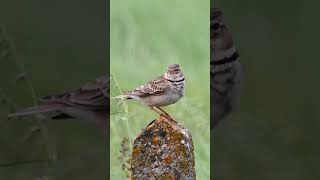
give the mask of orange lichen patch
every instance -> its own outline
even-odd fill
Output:
[[[159,140],[159,138],[157,136],[153,138],[153,144],[158,144]]]
[[[175,179],[173,175],[168,173],[166,173],[162,175],[159,177],[159,180],[174,180]]]
[[[161,161],[166,164],[171,164],[172,162],[172,157],[170,155],[166,157]]]
[[[176,131],[176,132],[171,133],[171,134],[172,141],[179,141],[180,140],[181,141],[183,137],[183,134],[180,133]]]
[[[139,147],[134,147],[132,151],[132,156],[138,156],[139,155],[141,150],[140,149]]]

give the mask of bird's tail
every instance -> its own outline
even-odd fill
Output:
[[[60,110],[64,107],[66,107],[62,104],[55,103],[53,104],[48,104],[36,106],[22,109],[17,111],[17,112],[9,114],[8,117],[11,118],[11,117],[24,116],[31,115],[39,113],[45,113]]]
[[[111,99],[123,99],[121,100],[126,99],[133,99],[135,98],[130,95],[123,94],[123,95],[116,96]]]

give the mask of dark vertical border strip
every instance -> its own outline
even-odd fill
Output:
[[[214,149],[213,143],[212,128],[211,130],[212,122],[212,114],[211,110],[212,102],[212,93],[210,92],[210,179],[212,180],[213,178],[213,166],[214,162],[213,155],[213,147]],[[208,13],[209,17],[209,21],[208,25],[210,30],[210,38],[211,36],[211,31],[210,27],[211,17],[211,9],[213,6],[213,0],[210,0],[210,12]],[[211,41],[210,43],[210,60],[209,67],[211,71]],[[212,84],[211,78],[212,78],[210,73],[210,91],[211,91]],[[210,39],[209,40],[210,42]]]
[[[110,1],[102,0],[101,1],[106,3],[105,6],[106,7],[105,14],[106,12],[105,17],[107,18],[106,23],[106,29],[105,34],[106,32],[105,38],[106,48],[106,52],[107,58],[106,56],[107,66],[107,73],[109,76],[110,78],[110,11],[111,13],[110,5]],[[110,179],[110,104],[109,104],[108,114],[109,114],[106,125],[107,125],[107,131],[106,146],[107,152],[106,150],[107,156],[107,170],[106,168],[107,174],[107,179]],[[110,86],[110,80],[109,82],[109,88]],[[110,99],[110,94],[109,93],[109,97]],[[108,102],[110,103],[110,100]]]

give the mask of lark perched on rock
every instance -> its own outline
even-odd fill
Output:
[[[161,107],[176,103],[179,100],[184,96],[184,92],[185,80],[182,72],[178,64],[169,65],[164,75],[160,76],[133,90],[124,92],[124,93],[118,96],[114,97],[114,99],[134,99],[139,101],[153,110],[162,116],[166,117],[169,120],[173,120]]]

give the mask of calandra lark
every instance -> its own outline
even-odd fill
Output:
[[[233,111],[239,106],[240,88],[240,84],[242,73],[240,64],[238,60],[238,53],[236,48],[233,43],[232,37],[224,22],[223,18],[222,13],[219,9],[212,8],[210,14],[210,36],[211,56],[211,60],[210,62],[211,66],[210,70],[211,78],[211,103],[212,101],[211,112],[212,116],[211,129],[212,129],[217,125],[220,120],[232,111]]]
[[[36,106],[19,110],[13,114],[9,114],[8,117],[24,116],[29,115],[37,114],[39,113],[44,114],[53,119],[76,118],[88,120],[95,122],[102,129],[105,134],[107,130],[107,124],[109,108],[109,77],[105,75],[85,84],[84,86],[77,90],[64,93],[58,95],[48,96],[40,98],[41,105]]]
[[[160,115],[164,117],[169,120],[173,120],[161,107],[176,103],[180,99],[184,96],[184,90],[185,80],[182,72],[178,64],[169,65],[166,71],[162,76],[158,77],[139,87],[133,90],[124,92],[124,93],[118,96],[114,97],[114,99],[133,99],[137,100],[141,102],[145,105],[149,107]]]

